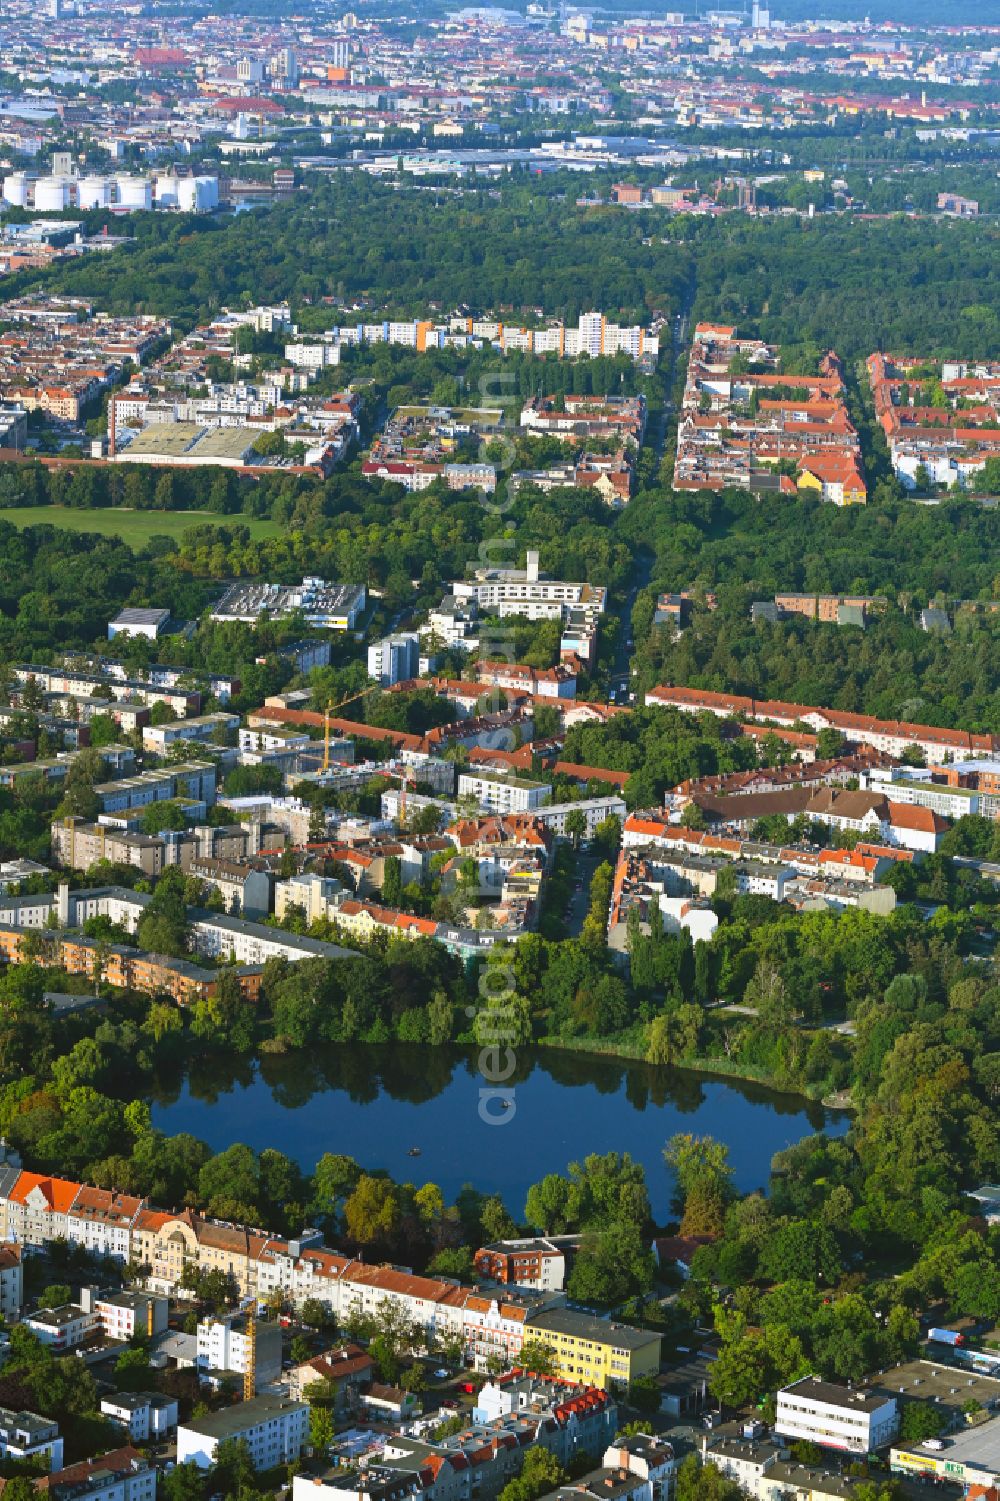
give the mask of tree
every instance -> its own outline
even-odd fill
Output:
[[[721,1228],[725,1208],[733,1195],[732,1171],[728,1162],[728,1148],[711,1137],[697,1137],[689,1133],[677,1133],[668,1143],[664,1151],[665,1164],[674,1172],[677,1186],[676,1197],[683,1209],[681,1234],[717,1234]]]
[[[335,1327],[335,1321],[327,1305],[317,1298],[313,1297],[304,1300],[300,1309],[300,1313],[303,1323],[308,1327],[323,1330]]]
[[[397,1189],[390,1179],[362,1174],[344,1206],[344,1215],[347,1232],[352,1239],[361,1244],[387,1239],[396,1227],[401,1216]]]
[[[398,909],[401,899],[402,887],[401,863],[398,856],[390,855],[384,859],[384,874],[381,895],[387,907]]]
[[[324,1153],[318,1161],[313,1175],[316,1203],[320,1213],[331,1218],[336,1217],[344,1202],[356,1187],[361,1176],[361,1169],[354,1159],[343,1154]]]
[[[834,728],[827,727],[818,731],[817,735],[816,754],[819,760],[832,760],[842,756],[845,746],[845,739],[842,732]]]
[[[673,1501],[741,1501],[742,1491],[737,1483],[726,1478],[712,1462],[703,1462],[696,1453],[690,1453],[682,1461],[678,1469]]]
[[[575,1258],[567,1284],[568,1295],[577,1302],[611,1307],[620,1304],[628,1298],[650,1291],[654,1278],[653,1259],[637,1226],[628,1223],[611,1225],[597,1233],[586,1236]]]
[[[554,1349],[542,1339],[533,1338],[524,1340],[516,1363],[522,1369],[546,1376],[556,1376],[558,1369],[558,1361]]]
[[[67,1305],[72,1301],[71,1287],[67,1284],[53,1284],[46,1287],[38,1297],[38,1309],[53,1309]]]
[[[536,1501],[543,1496],[553,1492],[566,1482],[568,1476],[554,1455],[539,1444],[527,1450],[520,1473],[501,1490],[499,1501]]]
[[[187,1461],[176,1466],[172,1471],[161,1476],[159,1482],[163,1489],[166,1501],[203,1501],[207,1491],[206,1481],[208,1472],[203,1470],[192,1461]]]
[[[333,1442],[335,1434],[335,1426],[329,1407],[325,1405],[310,1404],[309,1420],[310,1442],[317,1454],[324,1456]]]
[[[256,1490],[256,1472],[248,1445],[244,1439],[223,1439],[217,1445],[212,1473],[212,1489],[228,1497],[237,1497]]]
[[[834,1234],[828,1227],[805,1220],[789,1222],[775,1230],[764,1247],[761,1257],[761,1269],[764,1275],[777,1283],[793,1279],[810,1282],[823,1281],[830,1285],[836,1281],[842,1266],[842,1257]]]
[[[938,1436],[946,1426],[947,1418],[941,1408],[928,1401],[908,1401],[903,1405],[900,1417],[900,1437],[909,1442],[917,1442]]]
[[[586,815],[582,809],[574,808],[567,815],[565,823],[565,829],[572,841],[574,850],[578,849],[581,839],[586,835],[587,827]]]

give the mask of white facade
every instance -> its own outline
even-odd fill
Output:
[[[469,772],[461,772],[458,779],[458,797],[469,796],[476,798],[482,808],[501,814],[529,812],[540,807],[551,799],[551,788],[546,784],[512,776],[507,777],[494,773],[490,774]]]
[[[250,1341],[247,1331],[247,1315],[236,1315],[225,1318],[201,1319],[197,1329],[197,1367],[202,1372],[227,1372],[242,1376],[246,1374],[250,1360]],[[258,1388],[278,1378],[281,1371],[281,1332],[278,1324],[257,1322],[253,1353]]]
[[[122,1393],[115,1394],[101,1401],[101,1412],[128,1432],[131,1442],[140,1443],[166,1436],[178,1426],[178,1401],[157,1393]]]
[[[0,1318],[9,1325],[18,1321],[23,1301],[23,1276],[20,1247],[15,1245],[0,1245]]]
[[[219,1442],[228,1439],[246,1442],[255,1470],[266,1470],[298,1458],[308,1437],[309,1408],[307,1404],[275,1396],[263,1395],[179,1426],[177,1437],[177,1463],[193,1462],[201,1469],[211,1468]]]
[[[58,1353],[72,1349],[83,1342],[96,1326],[97,1321],[94,1315],[86,1312],[77,1305],[69,1304],[55,1309],[39,1311],[22,1319],[24,1326],[30,1329],[42,1344],[50,1347]]]
[[[137,1335],[148,1337],[164,1332],[168,1326],[169,1303],[168,1299],[141,1292],[126,1291],[94,1299],[93,1310],[100,1321],[106,1336],[113,1341],[129,1341]],[[127,1246],[125,1260],[129,1254]]]
[[[368,675],[385,687],[417,677],[419,671],[420,647],[419,636],[415,633],[398,633],[376,641],[369,646],[367,662]]]
[[[284,350],[285,359],[296,368],[318,371],[326,367],[339,365],[341,358],[341,346],[339,341],[324,342],[309,344],[302,342],[286,343]]]
[[[789,1438],[804,1440],[824,1447],[860,1454],[867,1454],[890,1442],[899,1428],[896,1399],[875,1396],[865,1391],[839,1387],[815,1377],[807,1377],[778,1392],[775,1433]]]
[[[63,1440],[59,1433],[58,1423],[50,1419],[27,1411],[16,1412],[6,1409],[0,1409],[0,1455],[5,1459],[23,1460],[28,1459],[43,1460],[50,1471],[61,1469],[63,1462]]]
[[[627,811],[624,799],[615,794],[602,797],[580,799],[575,801],[548,805],[537,811],[538,820],[558,837],[565,837],[567,820],[573,811],[583,812],[586,822],[585,839],[593,838],[598,826],[613,815],[623,822]]]

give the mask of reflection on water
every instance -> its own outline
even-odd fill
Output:
[[[369,1168],[383,1168],[397,1178],[435,1181],[452,1198],[466,1182],[502,1194],[515,1214],[521,1212],[528,1185],[591,1151],[628,1151],[646,1166],[655,1213],[666,1216],[669,1185],[662,1161],[662,1145],[677,1129],[715,1135],[727,1143],[740,1189],[764,1185],[772,1153],[818,1129],[842,1135],[849,1120],[796,1097],[776,1094],[753,1084],[603,1057],[544,1050],[521,1052],[512,1081],[517,1107],[492,1128],[480,1119],[476,1055],[461,1050],[390,1044],[381,1046],[328,1047],[252,1060],[211,1057],[192,1064],[186,1077],[160,1080],[151,1097],[155,1125],[169,1132],[189,1130],[219,1150],[235,1141],[281,1149],[310,1170],[323,1151],[347,1152]],[[420,1147],[419,1163],[408,1155],[411,1147]]]

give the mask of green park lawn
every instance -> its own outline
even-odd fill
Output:
[[[246,526],[255,540],[279,535],[281,526],[272,520],[247,517],[241,514],[227,515],[204,511],[136,511],[120,508],[88,509],[49,505],[0,509],[0,518],[20,528],[43,524],[79,531],[119,537],[128,545],[140,548],[155,535],[167,536],[179,542],[184,532],[193,526],[222,524]]]

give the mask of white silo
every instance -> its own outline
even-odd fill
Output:
[[[218,179],[214,177],[199,176],[179,180],[178,187],[179,206],[184,212],[206,212],[218,206]]]
[[[179,181],[174,173],[160,175],[156,179],[154,196],[156,207],[165,209],[178,207],[178,191]]]
[[[116,178],[119,205],[130,210],[150,209],[152,205],[152,192],[150,180],[140,177],[120,176]]]
[[[204,206],[205,210],[213,210],[219,206],[219,182],[218,177],[210,175],[199,177],[198,181],[202,185]]]
[[[107,177],[90,176],[80,179],[77,185],[77,195],[78,205],[81,210],[99,209],[109,206],[112,201],[113,181]]]
[[[5,177],[3,185],[3,198],[6,203],[25,208],[28,204],[30,180],[25,172],[18,172]]]
[[[70,181],[64,177],[53,177],[39,178],[35,185],[34,207],[37,212],[62,212],[68,207]]]

